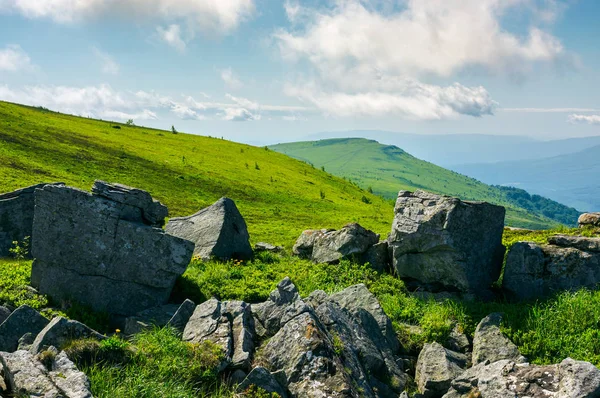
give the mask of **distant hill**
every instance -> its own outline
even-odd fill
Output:
[[[462,165],[454,166],[455,170],[472,176],[491,184],[510,185],[544,196],[576,208],[582,211],[600,211],[600,145],[571,154],[536,160],[487,164]]]
[[[576,221],[579,214],[576,210],[539,196],[530,196],[526,191],[489,186],[476,180],[416,158],[405,151],[395,146],[381,144],[373,140],[354,138],[346,138],[272,145],[271,149],[310,163],[334,174],[350,179],[365,188],[371,187],[373,192],[388,198],[394,198],[400,189],[412,190],[419,189],[460,197],[465,200],[480,200],[507,206],[507,223],[513,226],[533,228],[544,228],[561,223],[573,225]]]
[[[263,241],[290,246],[305,228],[339,228],[349,222],[356,222],[385,236],[390,230],[393,217],[393,205],[390,201],[371,194],[348,182],[284,155],[270,150],[213,138],[153,129],[71,116],[35,108],[0,102],[0,192],[8,192],[17,188],[43,182],[60,181],[89,191],[95,178],[121,183],[147,190],[169,207],[170,216],[189,215],[225,196],[234,199],[247,222],[252,242]],[[369,198],[370,204],[364,203],[363,197]]]
[[[308,141],[333,138],[340,138],[355,137],[372,139],[384,144],[394,145],[399,147],[419,158],[447,168],[459,164],[482,163],[491,163],[495,162],[540,159],[578,152],[596,145],[600,145],[600,136],[544,141],[522,136],[502,135],[466,134],[413,134],[372,130],[352,130],[354,131],[326,132],[311,135],[306,137]]]

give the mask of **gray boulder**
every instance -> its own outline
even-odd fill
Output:
[[[417,363],[415,380],[417,384],[419,392],[426,398],[438,398],[448,391],[453,380],[464,372],[468,361],[465,355],[448,350],[438,343],[426,343],[419,355]]]
[[[521,354],[517,346],[501,332],[500,327],[502,320],[502,314],[498,313],[492,313],[483,319],[478,325],[475,332],[473,340],[472,364],[476,365],[480,363],[488,361],[491,363],[501,360],[508,359],[518,363],[526,362],[526,360]]]
[[[372,246],[361,256],[360,261],[363,264],[369,264],[371,268],[381,273],[391,271],[391,259],[389,253],[389,246],[387,241],[382,241]]]
[[[193,314],[196,306],[190,299],[186,299],[179,307],[175,313],[168,322],[167,325],[173,328],[182,334],[189,320]]]
[[[42,294],[46,294],[57,300],[76,300],[96,310],[124,316],[131,315],[166,303],[176,280],[185,270],[191,259],[194,243],[166,234],[160,229],[149,226],[142,205],[134,206],[130,197],[125,194],[117,201],[105,197],[68,187],[48,185],[36,191],[36,204],[32,240],[32,253],[35,258],[32,268],[31,282]],[[105,184],[97,185],[107,188]]]
[[[298,315],[298,311],[306,312],[308,309],[301,300],[297,289],[288,276],[278,283],[276,290],[270,293],[269,300],[263,303],[255,304],[251,304],[251,309],[255,322],[256,332],[259,337],[270,337],[277,333],[281,326],[285,323],[283,318],[289,319],[294,315]],[[301,301],[297,306],[293,304],[297,301]]]
[[[293,247],[292,251],[294,255],[304,259],[311,259],[315,242],[318,238],[334,230],[322,229],[320,230],[307,230],[303,231]]]
[[[469,369],[452,381],[450,389],[442,398],[493,398],[520,397],[543,398],[551,397],[562,398],[595,398],[600,396],[600,371],[589,362],[576,361],[569,358],[556,365],[541,366],[526,364],[518,364],[510,360],[503,360],[492,363],[486,361]]]
[[[4,306],[0,306],[0,325],[10,316],[11,312],[12,311],[8,308]]]
[[[94,339],[100,341],[106,339],[106,337],[93,330],[80,322],[73,320],[68,320],[62,317],[56,317],[38,334],[28,351],[36,355],[51,346],[61,348],[66,344],[72,340],[85,338]]]
[[[379,242],[379,235],[371,231],[364,228],[356,223],[351,223],[336,231],[330,231],[316,236],[313,246],[311,259],[317,263],[335,263],[344,258],[358,257],[366,252],[372,246]]]
[[[397,272],[409,285],[415,285],[434,291],[444,290],[470,292],[487,296],[489,287],[499,278],[505,249],[502,244],[505,211],[503,207],[481,202],[468,202],[453,198],[420,191],[413,192],[399,191],[395,209],[395,216],[388,240],[394,268]]]
[[[585,213],[581,215],[578,219],[578,223],[580,228],[591,226],[592,227],[600,227],[600,212],[597,212],[593,213]]]
[[[226,198],[221,198],[214,204],[188,217],[171,218],[166,227],[166,232],[178,237],[189,240],[195,243],[194,255],[198,256],[203,260],[209,260],[214,257],[222,260],[237,259],[250,259],[253,254],[245,221],[232,199]]]
[[[0,195],[0,257],[7,257],[11,255],[10,250],[13,246],[13,241],[23,242],[26,237],[31,237],[34,215],[35,200],[34,195],[35,189],[40,188],[48,184],[39,184]],[[60,185],[60,183],[54,183],[49,185]]]
[[[0,351],[13,352],[17,350],[21,337],[28,333],[31,333],[36,335],[48,325],[49,321],[35,310],[27,305],[23,305],[10,314],[10,315],[0,326]]]
[[[253,369],[247,376],[238,386],[238,390],[240,393],[244,393],[253,386],[257,387],[268,393],[278,394],[279,397],[284,398],[288,397],[286,390],[281,386],[273,375],[265,368],[260,366]]]
[[[596,238],[557,236],[549,239],[550,244],[544,245],[528,242],[517,242],[510,248],[507,258],[503,280],[503,287],[510,297],[520,300],[530,300],[549,296],[558,291],[565,290],[575,290],[583,287],[595,288],[600,281],[600,239]]]

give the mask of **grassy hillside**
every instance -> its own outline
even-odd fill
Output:
[[[338,228],[346,223],[355,221],[381,234],[389,233],[393,214],[392,203],[369,193],[341,179],[274,151],[207,137],[149,129],[71,116],[40,109],[0,102],[0,193],[28,185],[42,182],[61,181],[73,186],[89,190],[94,180],[99,179],[126,184],[147,190],[169,207],[171,216],[189,215],[225,196],[234,199],[248,223],[252,241],[266,240],[276,244],[290,245],[305,228]],[[372,202],[368,205],[362,201],[364,195]]]
[[[526,192],[509,191],[490,186],[473,179],[416,158],[396,146],[386,146],[372,140],[357,138],[347,138],[273,145],[271,149],[310,163],[336,175],[348,178],[364,188],[371,187],[373,192],[388,198],[394,198],[399,189],[413,190],[420,189],[456,196],[466,200],[481,200],[502,205],[507,207],[507,225],[537,229],[549,228],[559,223],[572,224],[576,222],[579,213],[575,210],[540,197],[527,199]]]

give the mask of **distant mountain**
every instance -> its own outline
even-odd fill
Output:
[[[458,164],[483,163],[539,159],[574,153],[596,145],[600,145],[600,136],[544,141],[523,136],[470,134],[459,134],[435,135],[413,134],[372,130],[352,130],[354,131],[330,132],[323,132],[308,136],[307,140],[354,137],[372,139],[382,143],[397,146],[419,158],[436,164],[445,167],[453,166]]]
[[[539,196],[532,196],[521,190],[490,186],[476,180],[416,158],[405,151],[395,146],[381,144],[376,141],[357,138],[345,138],[272,145],[271,149],[312,164],[317,167],[324,167],[327,172],[350,179],[363,188],[371,187],[373,192],[388,198],[395,198],[399,190],[404,189],[409,190],[422,189],[433,192],[455,196],[465,200],[480,200],[507,206],[507,225],[532,228],[545,228],[558,223],[574,225],[579,214],[576,210]]]
[[[555,200],[583,211],[600,211],[600,145],[571,154],[536,160],[512,162],[503,162],[491,164],[476,164],[453,166],[453,170],[472,176],[490,184],[494,184],[514,186]]]

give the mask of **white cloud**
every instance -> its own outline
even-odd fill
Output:
[[[34,68],[31,62],[30,58],[27,54],[20,46],[16,45],[7,45],[4,49],[0,49],[0,71],[9,72],[14,72],[26,70],[30,70]]]
[[[132,18],[167,21],[184,20],[202,30],[212,32],[226,33],[236,28],[240,23],[254,12],[254,0],[249,0],[4,0],[0,5],[0,11],[19,13],[29,18],[47,18],[59,23],[75,23],[91,19],[105,17],[121,17],[125,20]]]
[[[106,74],[116,75],[120,72],[120,67],[118,63],[109,54],[98,49],[94,47],[93,51],[95,55],[102,63],[102,72]]]
[[[596,125],[600,125],[600,115],[586,115],[576,114],[572,114],[568,116],[568,122],[575,124],[580,124],[578,123]]]
[[[245,98],[227,97],[231,102],[208,102],[198,101],[190,96],[182,96],[180,101],[155,92],[140,91],[136,92],[118,92],[108,85],[81,87],[55,86],[29,86],[15,91],[7,86],[0,86],[0,99],[13,102],[36,106],[41,106],[61,112],[95,118],[125,120],[129,119],[142,120],[159,119],[163,115],[183,119],[200,120],[249,121],[260,120],[263,114],[289,115],[307,108],[279,105],[263,105]]]
[[[236,90],[242,88],[244,85],[238,77],[233,71],[231,68],[227,68],[222,70],[220,74],[221,78],[229,89]]]
[[[182,34],[180,26],[176,24],[172,24],[166,28],[156,27],[159,38],[164,42],[175,49],[180,52],[184,52],[186,48],[187,44],[182,38]]]
[[[560,113],[581,112],[600,112],[600,109],[586,108],[500,108],[499,110],[507,112],[533,113]]]

